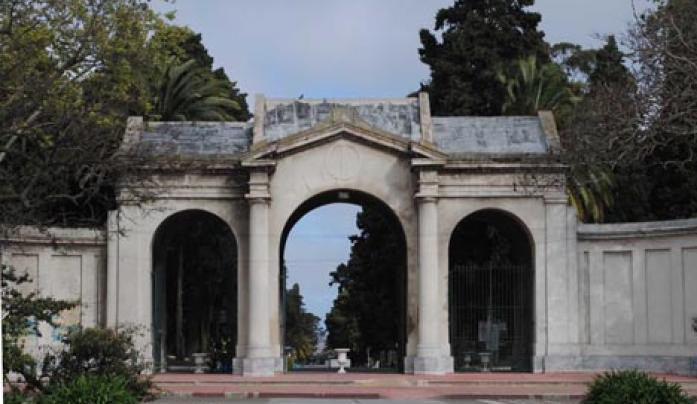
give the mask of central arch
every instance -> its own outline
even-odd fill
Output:
[[[380,199],[366,192],[350,189],[335,189],[314,195],[299,205],[287,219],[281,235],[279,252],[280,334],[285,347],[285,315],[286,311],[285,302],[287,271],[285,263],[285,252],[288,236],[295,225],[304,216],[315,209],[329,204],[340,203],[354,204],[363,208],[363,215],[367,211],[371,212],[372,220],[379,221],[381,226],[386,226],[388,237],[379,241],[398,251],[384,268],[351,268],[355,270],[380,271],[371,273],[378,281],[373,285],[375,294],[386,298],[371,311],[354,312],[360,322],[371,322],[370,314],[377,316],[382,311],[389,310],[393,312],[387,324],[380,324],[378,336],[373,339],[373,346],[356,346],[349,356],[352,362],[352,368],[366,370],[371,366],[373,370],[389,372],[404,370],[404,359],[406,354],[407,332],[407,246],[405,233],[399,218],[389,206]]]

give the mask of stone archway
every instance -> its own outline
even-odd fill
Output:
[[[346,203],[362,206],[364,215],[368,212],[373,215],[371,220],[376,220],[383,229],[389,229],[379,243],[388,251],[398,251],[381,262],[385,267],[377,268],[369,265],[349,269],[361,271],[374,271],[369,275],[358,276],[356,280],[371,281],[371,289],[364,298],[369,301],[371,296],[380,299],[380,304],[373,305],[372,310],[357,310],[356,317],[362,335],[371,342],[371,346],[364,346],[358,343],[350,355],[353,368],[365,369],[372,366],[374,370],[389,372],[404,370],[404,359],[406,355],[407,287],[407,254],[405,233],[399,220],[393,211],[380,199],[365,192],[347,189],[337,189],[319,193],[304,202],[294,210],[283,227],[279,248],[280,324],[280,335],[285,341],[285,301],[287,270],[284,260],[287,239],[291,230],[301,218],[314,209],[334,203]],[[376,328],[378,317],[383,319]]]
[[[237,336],[237,240],[227,224],[214,214],[200,210],[185,210],[171,215],[158,226],[153,239],[153,352],[155,368],[164,371],[193,371],[193,353],[208,353],[209,364],[220,371],[231,372]]]
[[[452,233],[449,246],[448,290],[449,322],[451,348],[456,371],[532,371],[534,323],[534,269],[533,244],[527,228],[516,218],[504,211],[492,209],[484,209],[471,214],[459,222]]]

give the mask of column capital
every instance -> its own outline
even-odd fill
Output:
[[[569,203],[569,200],[567,195],[563,192],[554,192],[556,193],[548,194],[544,194],[543,198],[545,205],[560,204],[561,204],[565,205]]]
[[[439,196],[439,177],[437,169],[431,168],[421,168],[418,172],[418,190],[414,197],[421,202],[436,202]]]
[[[420,192],[414,195],[414,197],[418,203],[437,203],[439,198],[437,194],[422,193]]]
[[[243,162],[243,166],[250,168],[248,185],[249,187],[249,192],[244,196],[252,203],[266,203],[271,199],[270,188],[270,181],[269,174],[271,170],[275,165],[275,162],[270,160],[251,160]]]

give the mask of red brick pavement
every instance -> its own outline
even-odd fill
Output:
[[[581,398],[595,373],[547,373],[541,374],[519,373],[485,373],[453,374],[441,376],[365,373],[349,373],[345,374],[308,372],[281,374],[270,377],[244,377],[226,374],[158,374],[153,377],[158,389],[165,394],[203,396],[276,397],[341,397],[364,398],[505,398]],[[679,383],[692,395],[697,395],[697,377],[655,374],[660,378]]]

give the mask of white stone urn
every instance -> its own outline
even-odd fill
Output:
[[[338,355],[337,362],[339,366],[338,374],[339,373],[341,374],[346,373],[344,367],[348,365],[348,362],[347,353],[351,350],[347,348],[336,348],[335,351]]]
[[[208,369],[207,363],[208,359],[208,354],[206,353],[193,353],[192,355],[194,359],[194,373],[198,374],[203,373]]]

